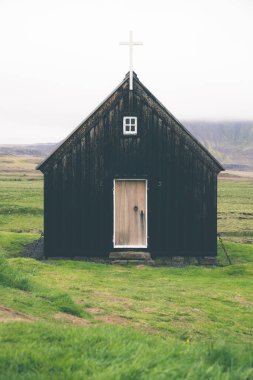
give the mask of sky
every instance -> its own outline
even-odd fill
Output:
[[[137,46],[134,50],[134,70],[143,84],[181,121],[188,120],[253,120],[253,0],[48,0],[0,0],[0,144],[55,142],[62,140],[106,98],[123,79],[129,68],[129,54],[127,46],[120,46],[118,42],[128,40],[130,30],[133,30],[134,40],[143,42],[143,46]]]

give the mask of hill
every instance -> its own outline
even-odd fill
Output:
[[[36,144],[0,144],[0,155],[7,155],[24,156],[28,156],[45,157],[51,153],[55,148],[58,145],[55,143],[38,143]]]
[[[253,166],[253,121],[231,122],[218,122],[196,121],[185,121],[184,124],[191,133],[216,157],[227,169],[248,170],[252,170]]]

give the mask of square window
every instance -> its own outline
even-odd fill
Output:
[[[128,135],[136,135],[137,133],[137,117],[130,117],[128,116],[123,118],[123,134]]]

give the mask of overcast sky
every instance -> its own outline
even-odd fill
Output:
[[[253,0],[53,0],[0,0],[0,143],[56,142],[66,137],[122,80],[129,69],[128,62],[128,47],[119,46],[119,41],[128,40],[129,30],[133,30],[135,40],[143,42],[143,46],[134,48],[134,68],[139,78],[179,120],[192,119],[218,120],[220,119],[253,120]]]

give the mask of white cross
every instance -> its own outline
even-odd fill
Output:
[[[133,46],[136,45],[143,45],[143,43],[141,42],[134,42],[133,39],[133,33],[134,32],[130,31],[129,42],[120,42],[120,45],[128,45],[129,47],[129,56],[130,74],[130,82],[129,89],[132,90],[133,90]]]

